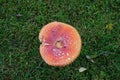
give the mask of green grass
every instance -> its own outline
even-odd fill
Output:
[[[119,80],[120,78],[120,0],[0,0],[0,80]],[[53,67],[46,64],[42,59],[39,53],[39,47],[40,43],[38,39],[38,35],[40,30],[42,26],[53,21],[58,21],[67,23],[73,26],[78,30],[80,35],[81,35],[82,41],[82,49],[81,54],[73,63],[68,66],[60,68],[58,67]],[[95,63],[92,63],[86,59],[86,55],[94,56],[98,56],[94,58]],[[80,66],[88,68],[85,72],[81,73],[79,71]],[[112,29],[108,27],[112,27],[114,29]],[[98,57],[99,54],[103,54],[99,56]],[[108,26],[107,28],[105,27]]]

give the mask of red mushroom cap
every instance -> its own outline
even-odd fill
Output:
[[[44,26],[41,30],[39,34],[39,40],[43,43],[40,46],[40,52],[41,56],[46,63],[53,66],[65,66],[71,63],[79,56],[82,44],[81,43],[81,39],[79,34],[76,29],[72,27],[72,26],[65,23],[59,22],[52,22]]]

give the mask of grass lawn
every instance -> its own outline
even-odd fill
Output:
[[[0,80],[120,80],[120,0],[0,0]],[[53,67],[46,64],[42,59],[39,52],[39,47],[40,43],[38,39],[38,35],[41,28],[46,24],[53,21],[58,21],[70,24],[76,28],[81,36],[82,40],[82,49],[79,57],[71,64],[65,67],[59,68],[61,67]],[[95,63],[93,63],[87,60],[86,55],[88,55],[92,57]],[[78,71],[80,67],[84,67],[88,69],[82,73]]]

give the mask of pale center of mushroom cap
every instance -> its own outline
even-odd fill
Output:
[[[57,48],[62,48],[62,42],[61,41],[57,41],[55,44]]]

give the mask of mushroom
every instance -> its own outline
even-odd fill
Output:
[[[44,26],[41,30],[39,34],[39,40],[43,43],[40,46],[40,52],[41,56],[46,63],[52,66],[65,66],[71,63],[79,56],[81,49],[82,44],[80,36],[76,29],[70,25],[65,23],[59,22],[52,22]]]

